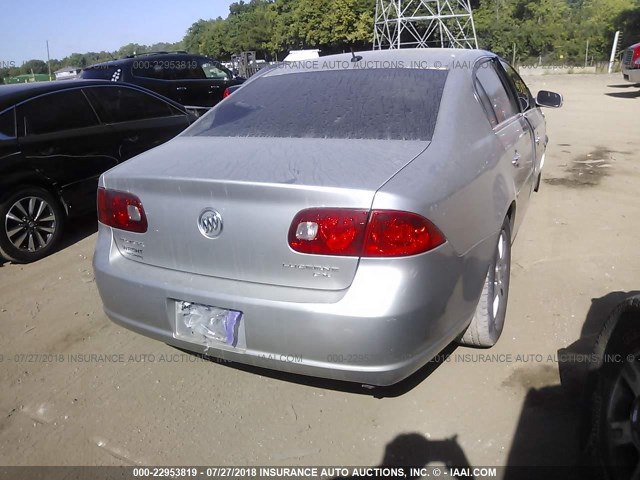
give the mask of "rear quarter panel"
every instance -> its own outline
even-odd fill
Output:
[[[450,246],[461,261],[460,272],[457,282],[451,288],[451,294],[460,308],[458,318],[471,318],[481,292],[485,277],[494,253],[499,232],[511,204],[517,198],[511,163],[507,152],[492,128],[472,88],[471,69],[451,72],[445,87],[433,140],[425,152],[404,168],[378,191],[373,202],[373,209],[397,209],[417,212],[429,219],[443,232]]]
[[[425,152],[404,168],[378,191],[374,200],[373,208],[395,208],[416,211],[432,221],[440,228],[458,255],[464,255],[475,246],[497,234],[512,202],[517,197],[511,164],[502,145],[489,123],[472,87],[470,68],[451,72],[444,90],[433,140]]]

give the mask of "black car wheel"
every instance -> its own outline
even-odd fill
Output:
[[[640,298],[636,297],[623,302],[611,315],[605,324],[596,344],[595,353],[601,361],[595,384],[592,403],[592,449],[601,477],[611,480],[623,480],[640,478]]]
[[[7,197],[0,204],[0,254],[8,260],[18,263],[29,263],[40,259],[51,253],[61,236],[64,217],[64,213],[57,199],[46,190],[35,187],[19,189]]]

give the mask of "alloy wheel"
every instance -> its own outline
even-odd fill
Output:
[[[505,305],[508,292],[509,261],[507,239],[504,230],[500,234],[497,247],[495,262],[490,281],[491,290],[490,295],[490,299],[491,303],[489,309],[493,321],[497,323],[496,328],[500,327],[499,323],[503,321],[500,312]]]
[[[57,219],[54,210],[50,204],[42,198],[35,196],[29,196],[18,199],[8,210],[4,222],[5,233],[8,239],[14,247],[20,250],[31,252],[35,252],[47,246],[53,238],[57,227]]]

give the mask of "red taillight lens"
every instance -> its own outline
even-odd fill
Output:
[[[305,210],[297,214],[290,227],[288,239],[292,249],[301,253],[344,256],[389,257],[408,256],[426,252],[444,243],[445,239],[442,233],[430,222],[423,217],[414,213],[399,211],[375,210],[370,214],[365,210],[339,209],[329,209],[320,208]]]
[[[223,93],[223,98],[225,98],[229,96],[230,96],[231,93],[228,87],[226,88],[225,89]]]
[[[135,195],[125,192],[114,190],[110,190],[100,187],[98,190],[98,220],[105,225],[115,228],[132,232],[141,233],[146,232],[148,226],[146,216],[141,202]]]
[[[368,212],[364,210],[338,209],[308,209],[298,213],[291,224],[288,238],[291,248],[302,253],[347,256],[359,256],[362,248],[367,221]]]
[[[399,211],[384,211],[378,210],[372,212],[369,222],[363,256],[368,257],[393,257],[414,255],[428,251],[444,243],[445,239],[443,234],[429,221],[423,217],[414,213]]]

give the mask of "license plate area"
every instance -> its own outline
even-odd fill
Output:
[[[175,338],[209,347],[229,346],[233,348],[237,347],[244,330],[241,326],[243,314],[239,311],[221,308],[213,306],[178,300],[175,300]]]

